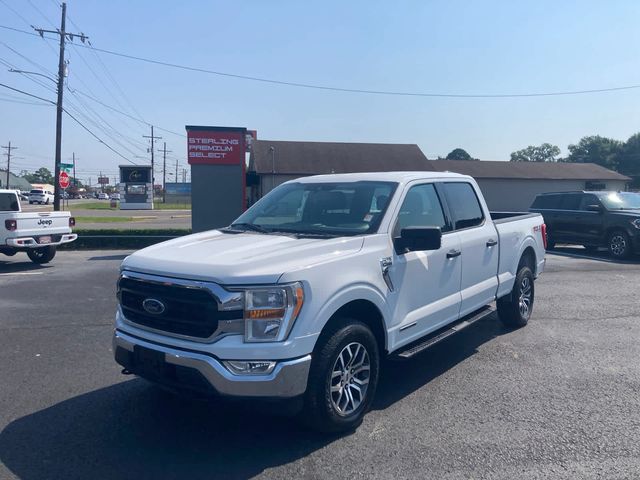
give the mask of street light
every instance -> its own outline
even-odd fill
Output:
[[[51,77],[50,76],[35,72],[29,71],[20,70],[11,68],[11,69],[7,70],[12,73],[19,73],[24,74],[35,75],[43,77],[48,79],[55,83],[57,83],[57,81]]]

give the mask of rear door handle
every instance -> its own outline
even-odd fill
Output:
[[[460,250],[452,249],[446,255],[448,259],[454,258],[459,256],[461,255],[461,251]]]
[[[498,243],[498,241],[494,239],[489,239],[486,243],[486,245],[487,247],[491,247],[497,245]]]

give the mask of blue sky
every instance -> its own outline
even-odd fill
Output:
[[[68,15],[97,47],[139,56],[237,74],[347,88],[465,94],[497,94],[579,90],[640,84],[640,2],[634,1],[378,1],[224,1],[69,0]],[[623,139],[640,130],[640,89],[608,93],[559,97],[488,99],[425,98],[344,93],[279,86],[167,68],[69,46],[69,87],[92,95],[110,105],[163,128],[183,133],[185,124],[242,126],[258,130],[259,139],[417,143],[430,159],[461,146],[474,156],[486,160],[508,160],[511,151],[544,141],[556,144],[563,150],[584,135],[597,134]],[[0,145],[10,140],[18,147],[16,169],[53,165],[55,110],[46,106],[7,102],[18,98],[18,94],[0,90]],[[64,92],[70,107],[94,120],[79,116],[90,129],[129,159],[143,163],[148,156],[142,135],[150,133],[145,125],[108,110],[77,93]],[[63,158],[76,151],[81,177],[95,176],[101,170],[113,176],[119,164],[126,163],[65,117]],[[23,69],[41,71],[7,46],[53,73],[57,67],[55,42],[0,29],[0,59]],[[49,28],[60,19],[55,0],[0,0],[0,24],[30,30],[29,24]],[[54,100],[52,91],[0,66],[0,82]],[[166,140],[172,165],[186,166],[184,137],[157,131]],[[129,152],[104,133],[105,121],[118,132],[110,134],[133,152]]]

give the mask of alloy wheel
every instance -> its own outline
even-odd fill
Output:
[[[361,344],[357,342],[352,342],[345,346],[335,360],[331,374],[330,385],[330,393],[332,405],[337,413],[342,416],[348,416],[357,410],[366,398],[369,382],[371,365],[369,355],[366,348]]]
[[[610,245],[611,252],[616,256],[621,256],[625,253],[627,246],[626,240],[622,234],[616,234],[611,238]]]
[[[529,277],[523,277],[520,287],[519,304],[519,308],[520,314],[523,318],[528,319],[531,311],[532,297],[532,289],[531,282]]]

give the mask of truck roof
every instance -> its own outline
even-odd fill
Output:
[[[345,182],[368,181],[388,181],[404,183],[415,180],[447,179],[449,178],[470,179],[470,176],[449,172],[400,171],[392,171],[388,172],[364,172],[356,173],[334,174],[317,175],[298,178],[294,182],[306,183],[325,182]]]
[[[0,193],[11,193],[15,194],[18,190],[16,189],[0,189]]]

